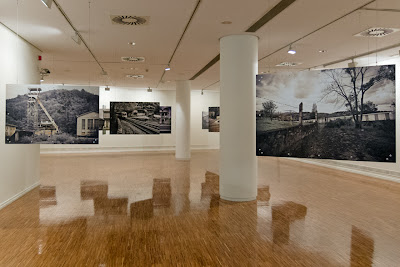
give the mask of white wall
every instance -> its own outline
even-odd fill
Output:
[[[120,88],[112,87],[110,91],[105,91],[105,87],[100,87],[100,109],[104,105],[106,109],[110,109],[110,102],[160,102],[160,106],[172,106],[172,134],[148,135],[110,135],[108,130],[104,136],[100,131],[99,141],[99,145],[41,145],[41,149],[42,153],[75,152],[102,151],[134,151],[171,150],[175,150],[175,114],[176,116],[175,99],[176,95],[175,91],[159,90],[153,90],[153,92],[149,92],[145,89]],[[203,95],[198,91],[191,91],[191,139],[192,149],[219,149],[219,133],[210,133],[206,130],[202,130],[202,111],[208,111],[208,107],[215,106],[219,106],[219,92],[205,91]]]
[[[17,197],[38,184],[39,181],[40,145],[5,145],[5,106],[6,84],[27,83],[38,83],[39,81],[37,56],[41,53],[39,51],[28,44],[6,28],[0,24],[0,49],[1,53],[0,68],[0,209]]]

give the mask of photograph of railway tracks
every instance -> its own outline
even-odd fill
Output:
[[[160,113],[160,106],[159,102],[110,102],[110,114],[111,118],[110,125],[110,134],[137,134],[141,135],[154,134],[160,134],[160,122],[161,118]]]
[[[220,132],[220,107],[209,107],[209,128],[209,132]]]
[[[171,106],[160,106],[160,134],[171,134],[171,121],[172,115]]]
[[[273,74],[257,75],[256,109],[257,145],[256,150],[257,156],[274,156],[364,161],[389,162],[396,162],[395,115],[395,65],[377,66],[335,69],[317,71],[284,72]]]
[[[79,86],[49,85],[7,85],[6,90],[6,127],[5,142],[8,144],[98,144],[99,112],[99,87]]]

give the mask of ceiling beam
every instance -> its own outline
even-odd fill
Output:
[[[270,10],[262,17],[247,29],[245,32],[255,32],[271,20],[278,15],[288,7],[294,2],[297,0],[282,0]],[[212,66],[220,60],[220,54],[217,55],[217,56],[213,58],[210,62],[194,75],[190,80],[194,80],[206,71]]]

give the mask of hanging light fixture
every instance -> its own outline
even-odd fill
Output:
[[[292,55],[296,54],[296,52],[292,47],[292,45],[290,45],[288,52],[288,53]]]

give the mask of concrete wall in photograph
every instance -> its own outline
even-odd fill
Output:
[[[21,39],[15,34],[0,24],[0,50],[3,56],[0,62],[0,209],[37,185],[39,181],[40,145],[5,145],[5,106],[6,84],[39,83],[38,62],[37,58],[40,52],[36,49]]]
[[[161,150],[170,151],[175,149],[175,138],[176,96],[175,91],[162,90],[154,90],[148,93],[146,89],[121,88],[111,87],[111,91],[105,91],[105,87],[100,87],[100,108],[110,109],[110,102],[159,102],[161,106],[172,106],[172,117],[171,134],[151,135],[110,135],[109,130],[104,135],[100,130],[99,141],[99,145],[41,145],[41,153],[74,152],[105,151],[157,151]],[[192,149],[219,149],[219,133],[209,133],[208,130],[202,130],[202,111],[208,111],[208,107],[213,106],[219,106],[219,92],[214,92],[206,91],[202,96],[200,91],[192,91],[191,96],[191,137]]]

